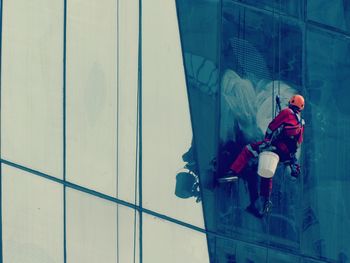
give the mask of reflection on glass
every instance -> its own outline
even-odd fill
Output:
[[[245,243],[240,241],[220,238],[215,238],[215,241],[211,247],[211,262],[221,262],[225,263],[248,262],[250,263],[255,262],[271,262],[267,260],[268,254],[268,249],[262,246],[257,246],[253,244],[249,243]],[[209,234],[209,240],[212,238]],[[273,262],[279,262],[277,261],[270,261]]]
[[[143,221],[143,258],[144,262],[163,262],[174,263],[183,262],[202,263],[209,262],[207,243],[205,234],[186,228],[170,222],[165,221],[159,218],[144,214]]]
[[[299,256],[288,253],[283,252],[279,251],[269,248],[267,262],[271,262],[286,263],[301,263],[301,259]]]
[[[67,141],[67,180],[113,196],[116,196],[116,165],[117,105],[116,72],[117,60],[116,51],[117,47],[116,26],[116,2],[110,0],[101,2],[91,1],[78,1],[74,0],[68,2],[67,25]]]
[[[346,0],[334,0],[330,1],[324,0],[307,0],[307,19],[315,21],[327,25],[346,31],[350,31],[350,2]]]
[[[205,216],[206,228],[213,231],[216,227],[215,198],[213,192],[215,183],[213,173],[217,148],[218,134],[218,122],[217,115],[218,102],[217,97],[219,85],[219,69],[218,64],[219,60],[220,32],[220,1],[197,1],[177,0],[178,21],[180,30],[184,63],[187,83],[187,90],[190,104],[193,133],[193,138],[190,150],[183,155],[183,159],[187,162],[195,176],[186,176],[188,185],[195,181],[194,192],[196,192],[196,184],[198,179],[200,186],[200,193],[202,200],[203,209]]]
[[[184,198],[184,199],[192,197],[196,197],[196,202],[201,202],[201,197],[199,181],[198,170],[198,166],[196,161],[192,154],[194,151],[194,146],[190,146],[192,147],[182,156],[183,161],[186,162],[183,169],[182,169],[177,172],[176,179],[175,195],[180,198]]]
[[[135,220],[139,218],[135,216],[136,211],[90,195],[67,188],[67,244],[68,250],[67,258],[68,262],[125,262],[134,262],[134,256],[137,263],[139,257],[137,249],[134,245],[138,243],[137,239],[139,235],[134,235],[139,229]],[[137,251],[135,255],[133,250]]]
[[[143,3],[143,31],[142,104],[142,163],[143,189],[143,207],[156,211],[204,228],[201,204],[194,201],[199,201],[198,187],[194,186],[197,182],[196,161],[192,152],[196,150],[191,146],[192,138],[192,128],[183,65],[175,6],[175,3],[166,3],[159,1],[159,5],[152,3]]]
[[[2,42],[1,81],[1,142],[2,158],[6,159],[59,178],[63,177],[62,163],[63,151],[62,139],[63,135],[63,108],[62,89],[63,85],[62,72],[63,68],[62,64],[63,58],[62,54],[63,46],[63,2],[58,0],[47,1],[37,0],[30,1],[22,0],[11,0],[3,6]]]
[[[348,136],[350,108],[348,103],[349,91],[347,84],[350,80],[349,72],[350,68],[349,49],[350,43],[347,39],[309,27],[307,42],[307,85],[310,107],[308,111],[310,122],[310,131],[307,138],[306,164],[308,171],[304,179],[304,198],[302,247],[305,253],[318,257],[323,257],[335,260],[350,257],[349,241],[350,209],[348,199],[349,178],[348,173],[350,160],[348,152],[350,141]]]
[[[275,101],[275,95],[279,95],[282,109],[286,107],[289,98],[297,92],[301,85],[302,75],[302,45],[301,30],[298,25],[289,21],[270,15],[228,4],[224,5],[222,25],[223,29],[222,47],[221,112],[220,147],[218,176],[222,176],[245,144],[262,140],[263,136],[269,123],[279,110]],[[263,220],[253,218],[243,210],[252,201],[257,198],[259,187],[256,172],[256,161],[252,160],[249,167],[242,173],[243,180],[231,186],[223,186],[218,196],[220,201],[219,212],[219,230],[230,235],[238,233],[245,239],[262,242],[271,241],[276,246],[297,248],[299,240],[298,212],[300,208],[299,201],[299,187],[297,182],[293,182],[289,174],[289,167],[281,164],[273,179],[273,188],[271,199],[273,205],[271,214]],[[244,181],[247,181],[249,195],[244,186]]]
[[[24,262],[47,263],[56,263],[63,262],[63,187],[56,183],[51,182],[39,177],[5,165],[2,165],[2,228],[3,262],[23,263]]]
[[[272,194],[273,208],[271,215],[267,218],[262,220],[251,216],[244,211],[256,188],[257,176],[248,186],[251,193],[247,194],[247,188],[242,179],[238,184],[217,186],[213,181],[222,175],[235,156],[245,144],[262,139],[268,124],[276,113],[275,95],[280,95],[282,108],[286,107],[290,97],[300,91],[302,83],[302,32],[300,24],[278,16],[272,12],[261,12],[235,4],[234,1],[223,1],[222,6],[215,1],[184,1],[178,0],[177,3],[188,89],[191,107],[191,111],[199,173],[207,229],[232,237],[238,236],[243,239],[255,242],[272,243],[283,248],[298,249],[299,235],[300,185],[291,179],[289,169],[283,166],[279,167],[274,180],[274,190]],[[214,249],[216,238],[209,238],[210,252],[217,258],[226,257]],[[299,1],[284,5],[294,8],[293,14],[299,15]],[[209,17],[211,21],[207,31],[203,29]],[[255,176],[255,166],[252,166],[252,177]],[[259,8],[266,5],[259,2]],[[220,109],[218,110],[218,98],[220,102]],[[220,125],[220,129],[211,129]],[[188,180],[190,185],[194,181]],[[274,6],[269,3],[269,8]],[[214,158],[218,150],[218,156]],[[209,45],[217,40],[215,44]]]

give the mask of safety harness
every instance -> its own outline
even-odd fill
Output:
[[[297,124],[293,125],[288,123],[282,125],[278,130],[276,136],[276,140],[282,140],[287,143],[286,144],[288,148],[291,152],[295,152],[299,146],[298,143],[300,136],[301,136],[303,127],[305,123],[303,119],[296,112],[291,109],[289,109],[293,114],[297,120]]]

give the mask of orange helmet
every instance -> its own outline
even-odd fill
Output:
[[[294,97],[293,95],[289,101],[289,105],[291,106],[294,106],[298,108],[299,110],[303,110],[304,108],[304,100],[303,96],[299,95],[294,95]]]

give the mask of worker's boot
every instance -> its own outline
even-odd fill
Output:
[[[270,199],[271,198],[265,197],[263,199],[263,205],[261,213],[262,215],[266,215],[270,213],[272,209],[272,203]]]
[[[238,180],[239,178],[238,174],[236,174],[233,170],[229,170],[224,176],[218,179],[218,182],[221,183],[225,183],[234,182]]]

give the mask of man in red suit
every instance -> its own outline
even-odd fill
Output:
[[[232,164],[231,164],[229,172],[224,177],[217,179],[221,183],[237,181],[239,177],[239,175],[251,159],[258,156],[260,152],[268,150],[272,151],[278,154],[281,162],[289,162],[292,176],[297,177],[300,173],[300,167],[295,155],[303,140],[304,122],[299,113],[304,109],[304,98],[300,95],[294,95],[289,101],[288,107],[282,110],[269,124],[266,132],[264,140],[246,145]],[[270,209],[272,204],[270,200],[270,197],[272,189],[272,178],[268,178],[260,177],[260,196],[263,196],[264,202],[262,212],[257,208],[255,203],[258,198],[258,194],[251,193],[251,202],[247,209],[247,211],[258,217],[262,217],[264,213],[268,212]]]

